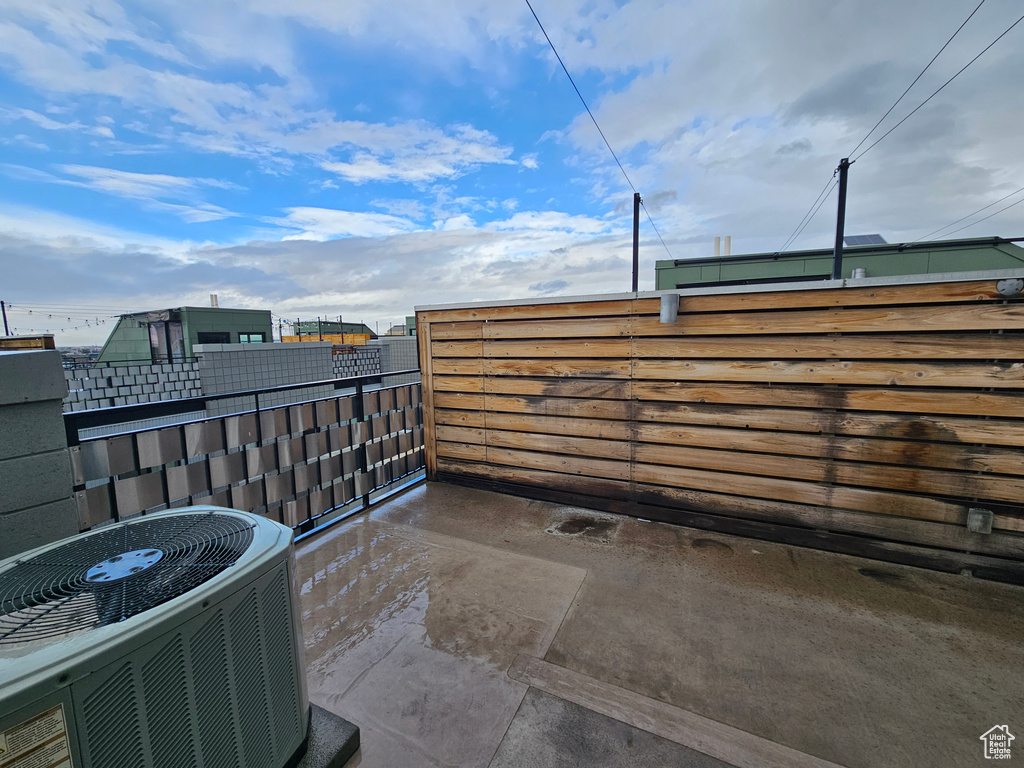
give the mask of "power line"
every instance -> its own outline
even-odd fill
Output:
[[[937,89],[914,109],[853,159],[855,161],[864,155],[899,127],[907,120],[923,107],[933,98],[985,53],[1022,21],[1024,21],[1024,14],[1009,27]]]
[[[834,184],[836,172],[833,172],[833,174],[819,193],[790,235],[784,243],[776,252],[779,253],[785,250],[799,235],[802,231],[802,227],[806,226],[805,222],[809,223],[808,217],[813,215],[812,211],[817,212],[815,206],[819,205],[819,201],[830,191],[830,186]]]
[[[560,56],[529,0],[525,0],[526,3],[545,38],[580,100],[587,112],[605,144],[634,194],[637,194],[637,190],[610,144],[574,80]],[[670,258],[673,257],[645,206],[644,211],[656,232]]]
[[[824,195],[810,214],[805,223],[799,228],[790,244],[795,243],[823,205],[828,200],[833,189],[835,189],[838,184],[838,180],[833,180]]]
[[[944,226],[930,232],[914,241],[914,243],[923,241],[940,232],[968,219],[1017,194],[1024,190],[1024,186],[1014,191],[983,207],[963,217]],[[947,236],[952,233],[947,233]]]
[[[950,232],[946,233],[946,237],[971,227],[1000,214],[1009,209],[1024,202],[1024,198],[1016,201],[993,213],[976,221],[959,228]]]
[[[979,9],[984,4],[985,0],[981,0],[977,6],[933,57],[896,101],[892,104],[886,112],[851,152],[847,153],[847,157],[852,157],[856,152],[902,100],[913,87],[921,78],[939,56],[966,25]]]

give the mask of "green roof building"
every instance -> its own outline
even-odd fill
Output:
[[[264,343],[272,341],[272,323],[270,311],[211,307],[183,307],[142,313],[122,315],[104,345],[98,357],[98,362],[142,362],[165,363],[183,360],[192,356],[195,344],[234,343]]]
[[[884,277],[984,270],[1024,269],[1024,249],[1011,240],[996,237],[898,244],[876,243],[865,245],[847,245],[843,250],[842,273],[844,278],[854,277],[854,270],[865,270],[856,277]],[[666,260],[657,261],[655,290],[670,290],[683,288],[788,282],[831,279],[833,256],[832,249],[813,250],[742,255],[713,258]]]

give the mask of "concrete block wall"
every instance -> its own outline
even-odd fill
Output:
[[[64,376],[69,390],[64,401],[64,411],[75,411],[202,396],[197,362],[178,362],[166,364],[106,365],[64,370]]]
[[[0,352],[0,560],[32,548],[76,534],[79,530],[78,512],[72,493],[73,483],[62,414],[62,402],[67,392],[58,350],[36,351]]]
[[[382,337],[368,342],[368,346],[376,347],[380,352],[380,372],[415,369],[419,368],[417,337],[399,336],[393,337]],[[409,383],[419,381],[420,376],[412,373],[402,376],[385,377],[381,383],[386,386]]]
[[[380,347],[366,345],[368,346],[353,346],[348,350],[337,352],[333,355],[333,370],[335,378],[342,378],[377,374],[381,371],[380,352]]]
[[[194,346],[203,394],[207,396],[233,392],[274,387],[310,381],[335,379],[331,354],[333,346],[330,342],[310,342],[298,344],[211,344]],[[282,393],[261,395],[259,407],[270,407],[331,395],[334,387],[322,386],[298,389]],[[208,402],[206,411],[211,417],[253,408],[253,397],[244,397]]]

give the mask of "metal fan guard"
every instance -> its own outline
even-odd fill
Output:
[[[253,542],[253,524],[239,517],[216,512],[206,512],[144,517],[121,523],[87,536],[75,538],[28,559],[18,559],[0,574],[0,646],[55,638],[120,622],[190,591],[235,564]],[[111,566],[133,560],[123,573]]]

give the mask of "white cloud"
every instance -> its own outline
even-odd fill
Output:
[[[537,153],[523,155],[520,162],[523,167],[534,170],[538,169],[539,165],[537,161]]]
[[[367,213],[312,207],[287,208],[287,217],[268,220],[274,224],[298,232],[286,235],[285,239],[324,240],[341,237],[381,237],[414,230],[416,226],[407,219],[385,214]]]

